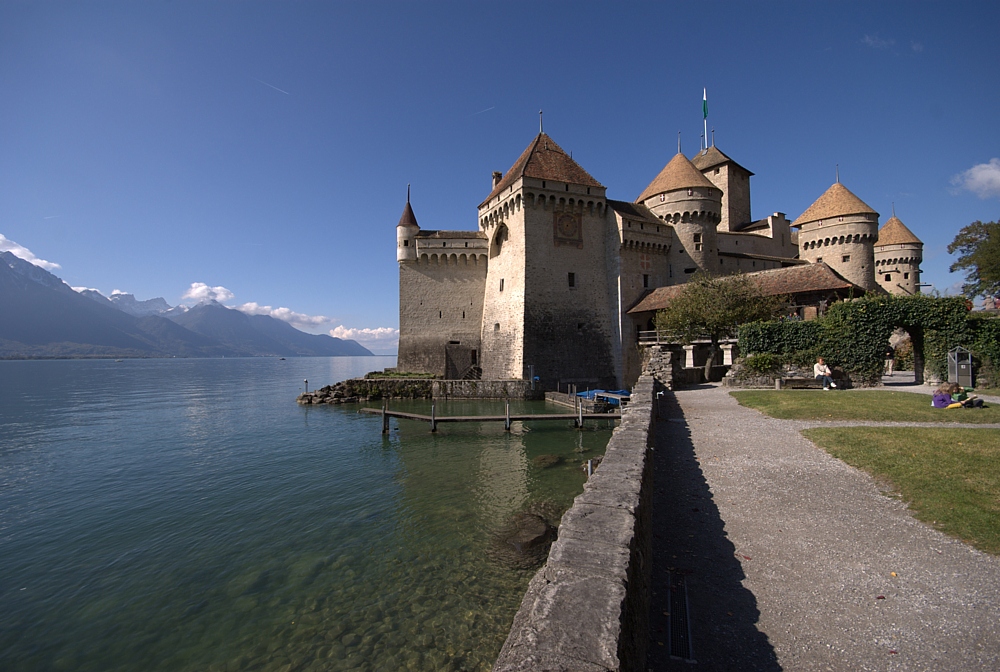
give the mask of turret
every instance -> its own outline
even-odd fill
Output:
[[[660,219],[673,227],[678,242],[699,270],[714,274],[719,273],[717,227],[721,219],[722,192],[697,169],[682,153],[677,153],[635,201],[644,205]]]
[[[842,277],[868,291],[876,290],[874,255],[873,247],[878,237],[878,214],[838,181],[834,184],[801,215],[791,225],[800,229],[798,240],[800,258],[815,263],[822,261],[839,273]]]
[[[881,287],[891,294],[911,295],[919,292],[920,272],[919,264],[922,260],[922,251],[923,243],[894,214],[879,231],[878,240],[874,247],[874,253],[876,280]]]
[[[407,195],[407,201],[397,227],[397,262],[414,261],[417,259],[416,241],[416,236],[420,229],[410,204],[410,200],[409,185],[408,184]]]

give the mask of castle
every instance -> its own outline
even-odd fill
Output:
[[[447,378],[536,379],[547,390],[570,382],[582,387],[619,388],[632,383],[639,374],[638,330],[648,328],[648,317],[628,313],[656,288],[682,284],[697,270],[713,274],[752,273],[815,264],[853,291],[918,292],[922,244],[895,215],[879,230],[878,213],[837,181],[792,223],[780,211],[761,220],[751,221],[749,171],[712,145],[690,159],[678,152],[632,203],[608,199],[605,188],[545,133],[540,131],[506,173],[493,172],[491,193],[478,205],[478,228],[474,231],[421,230],[408,198],[397,228],[397,259],[399,267],[400,336],[397,371],[433,373]]]

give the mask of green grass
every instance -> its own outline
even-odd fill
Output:
[[[886,483],[907,503],[917,518],[986,552],[1000,555],[1000,430],[928,427],[917,431],[911,428],[865,427],[830,427],[804,430],[803,434],[832,455]]]
[[[854,420],[877,421],[927,422],[1000,423],[1000,404],[987,404],[988,408],[978,409],[936,409],[930,406],[931,396],[927,394],[887,391],[841,391],[833,390],[826,392],[819,390],[747,390],[730,393],[741,405],[759,410],[769,416],[782,419],[819,420]]]

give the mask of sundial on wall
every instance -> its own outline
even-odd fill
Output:
[[[554,218],[554,242],[556,246],[563,245],[573,245],[577,247],[582,247],[582,237],[581,214],[566,212],[557,212],[553,214]]]

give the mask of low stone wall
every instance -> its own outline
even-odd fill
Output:
[[[320,388],[312,392],[303,392],[297,399],[298,403],[304,405],[353,403],[385,399],[526,399],[524,400],[544,399],[544,390],[532,390],[530,381],[516,380],[446,380],[419,378],[354,378]]]
[[[531,381],[519,380],[433,380],[432,385],[432,394],[434,399],[513,399],[536,400],[545,399],[545,392],[540,389],[531,390]]]
[[[493,668],[494,672],[540,670],[592,672],[645,670],[651,571],[652,434],[654,418],[654,379],[648,372],[640,377],[632,391],[632,398],[610,440],[603,461],[564,516],[546,562],[531,581],[507,639]]]

